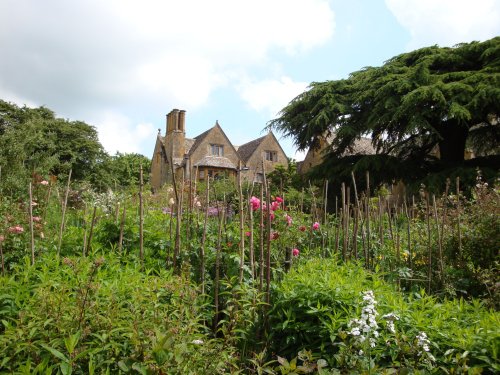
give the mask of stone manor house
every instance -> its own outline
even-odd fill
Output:
[[[263,166],[266,174],[273,171],[278,164],[288,168],[288,159],[281,146],[272,132],[238,147],[232,144],[217,121],[212,128],[193,138],[187,138],[185,125],[186,111],[174,109],[166,116],[166,133],[163,137],[159,128],[152,159],[151,174],[151,186],[154,192],[166,184],[172,184],[172,170],[175,175],[177,181],[195,179],[199,181],[205,180],[209,177],[216,178],[224,176],[235,177],[240,173],[243,181],[262,182],[263,178]]]

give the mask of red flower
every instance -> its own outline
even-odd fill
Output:
[[[278,196],[274,199],[279,203],[283,203],[283,199],[280,197]]]
[[[276,201],[273,201],[271,204],[271,210],[274,211],[278,210],[279,208],[280,203]]]
[[[250,203],[253,211],[256,211],[260,206],[260,199],[259,199],[254,196],[252,196],[250,200]]]
[[[9,227],[8,230],[10,233],[18,234],[24,232],[23,226],[22,228],[21,226],[17,225],[18,226]]]
[[[275,240],[279,238],[279,234],[278,232],[275,232],[271,233],[270,239],[273,240]]]
[[[250,237],[251,233],[252,232],[249,231],[245,232],[245,236]]]
[[[294,257],[298,257],[300,253],[299,249],[295,248],[292,250],[292,254]]]
[[[299,230],[303,232],[305,232],[307,228],[305,227],[307,226],[302,225],[300,227],[299,225]]]
[[[314,230],[318,230],[320,228],[320,224],[318,222],[314,222],[313,226],[312,224],[312,229]]]

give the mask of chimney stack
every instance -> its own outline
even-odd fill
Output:
[[[181,110],[179,111],[178,120],[178,130],[185,132],[185,115],[186,111],[185,110]]]

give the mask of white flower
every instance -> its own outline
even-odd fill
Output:
[[[399,320],[399,316],[393,313],[388,313],[390,314],[386,314],[382,317],[386,320],[387,320],[387,328],[391,333],[395,333],[395,328],[394,321]]]
[[[191,342],[191,343],[196,345],[200,345],[204,343],[203,340],[197,339],[196,339]]]
[[[375,318],[378,314],[375,308],[377,302],[375,299],[372,291],[367,291],[362,293],[363,302],[364,306],[362,307],[361,318],[359,319],[352,319],[347,325],[352,328],[349,334],[355,337],[358,343],[364,343],[367,338],[370,337],[370,346],[375,347],[375,339],[372,337],[379,338],[378,325]]]
[[[423,351],[428,352],[430,351],[429,347],[430,341],[427,337],[426,333],[422,331],[416,336],[417,342],[417,346],[423,350]],[[419,355],[422,354],[421,350],[420,352],[419,350]]]

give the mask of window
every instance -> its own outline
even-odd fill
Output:
[[[275,151],[265,151],[265,160],[269,161],[276,162],[278,161],[277,152]]]
[[[224,156],[224,146],[219,144],[211,144],[211,155],[216,156]]]
[[[198,173],[199,179],[204,179],[205,177],[205,172],[204,170],[200,170]]]

